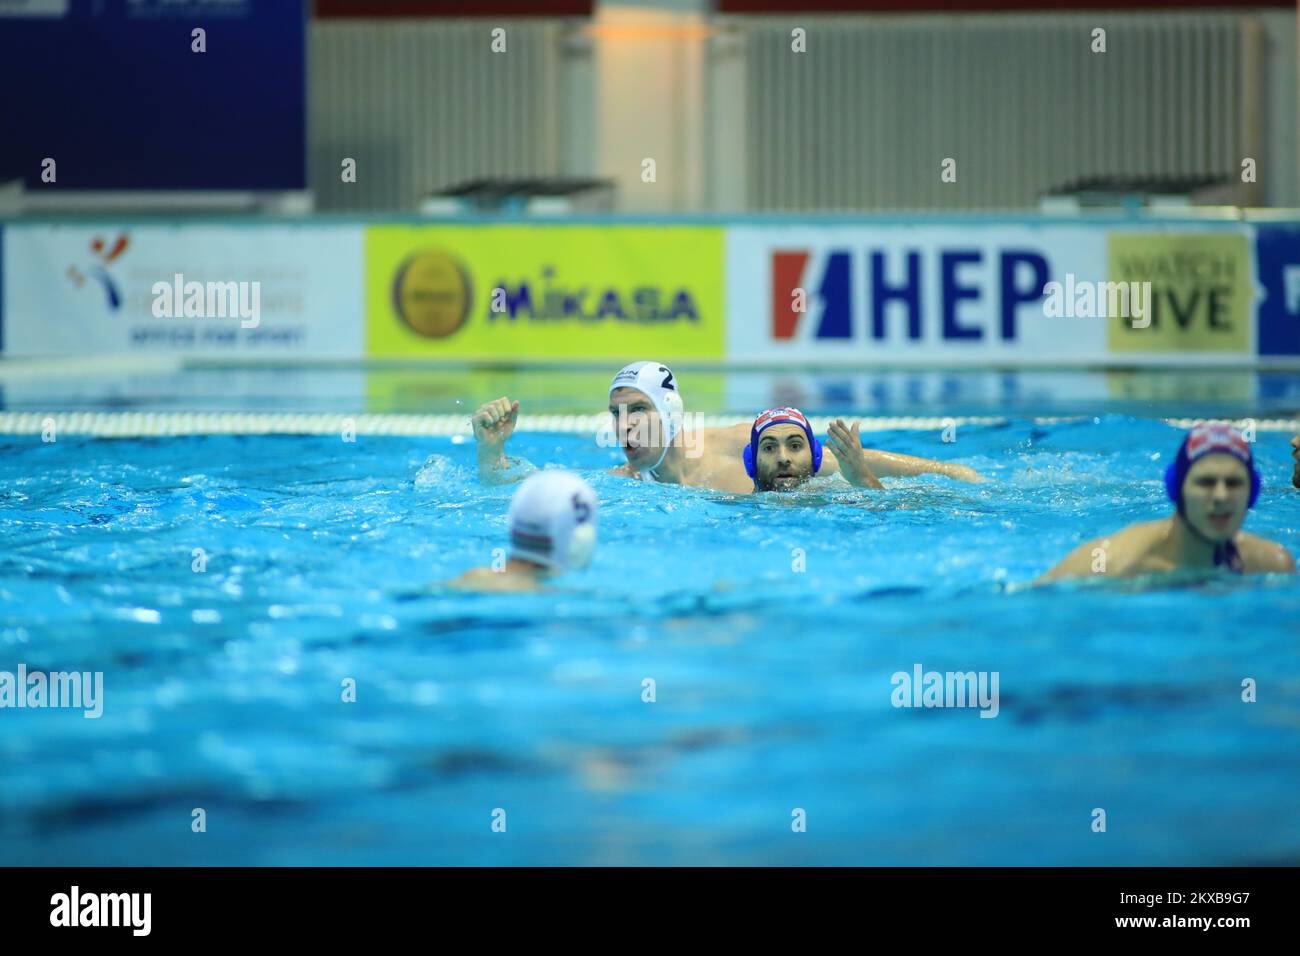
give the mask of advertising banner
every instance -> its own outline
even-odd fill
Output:
[[[1172,357],[1193,352],[1199,360],[1239,361],[1254,350],[1248,232],[1236,225],[1179,232],[1077,225],[879,225],[740,226],[727,231],[727,357],[749,363],[797,362],[836,365],[1051,365],[1168,363]]]
[[[3,249],[4,352],[8,355],[176,354],[205,357],[274,358],[358,358],[362,353],[362,226],[199,226],[18,224],[5,227]]]
[[[1257,227],[1255,245],[1257,276],[1262,291],[1258,308],[1258,353],[1261,357],[1274,356],[1300,357],[1300,224],[1291,223],[1283,225],[1262,225]]]
[[[1109,282],[1143,290],[1139,295],[1148,299],[1149,307],[1138,322],[1108,322],[1108,348],[1112,355],[1131,353],[1214,353],[1247,356],[1253,352],[1250,317],[1253,294],[1248,237],[1244,234],[1210,234],[1131,233],[1111,235],[1108,240]]]
[[[626,361],[648,354],[664,360],[723,358],[723,228],[676,226],[371,226],[366,235],[366,337],[370,357],[424,357],[484,360],[547,359]]]

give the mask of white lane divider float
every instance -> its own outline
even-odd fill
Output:
[[[120,412],[78,411],[70,412],[0,412],[0,434],[41,435],[53,424],[55,434],[123,438],[211,435],[333,435],[349,430],[359,436],[468,436],[472,434],[468,416],[463,414],[186,412]],[[936,431],[953,426],[1002,426],[1013,420],[1005,417],[870,417],[859,418],[862,431]],[[608,423],[608,415],[520,415],[518,431],[597,435]],[[1252,422],[1257,432],[1300,432],[1300,419],[1244,419],[1231,422],[1241,428]],[[701,415],[690,418],[693,427],[726,427],[751,424],[752,418],[733,415]],[[1033,417],[1034,424],[1048,425],[1087,420],[1091,416]],[[819,416],[810,419],[816,431],[824,433],[833,417]],[[1198,419],[1164,419],[1165,423],[1180,429],[1190,428]]]

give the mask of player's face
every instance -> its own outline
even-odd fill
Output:
[[[625,453],[628,463],[637,468],[651,468],[659,459],[664,447],[663,429],[659,415],[653,404],[645,394],[636,389],[624,387],[616,390],[610,396],[609,411],[613,419],[613,426],[619,443]]]
[[[756,483],[760,491],[791,491],[812,476],[812,455],[807,436],[801,426],[791,423],[784,423],[767,428],[760,437],[755,464]]]
[[[1250,495],[1250,477],[1246,467],[1238,458],[1223,454],[1210,454],[1194,463],[1188,473],[1183,486],[1184,512],[1189,523],[1206,538],[1218,542],[1228,541],[1239,531],[1244,521]]]

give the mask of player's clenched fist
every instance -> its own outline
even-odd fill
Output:
[[[511,400],[507,397],[502,397],[484,404],[473,414],[472,423],[474,434],[480,453],[487,451],[499,451],[514,431],[519,409],[519,402]]]

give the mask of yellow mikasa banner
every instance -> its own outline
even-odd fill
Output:
[[[683,358],[721,358],[724,343],[723,288],[724,233],[720,227],[675,226],[461,225],[384,225],[366,229],[366,328],[368,355],[375,357],[442,357],[471,359],[586,358],[621,362],[652,355],[663,362]]]
[[[1138,319],[1129,314],[1108,319],[1108,350],[1113,353],[1217,352],[1246,354],[1252,352],[1251,308],[1252,294],[1249,239],[1241,233],[1185,234],[1147,234],[1111,233],[1108,238],[1108,281],[1127,285],[1133,299],[1140,294],[1145,313]]]

